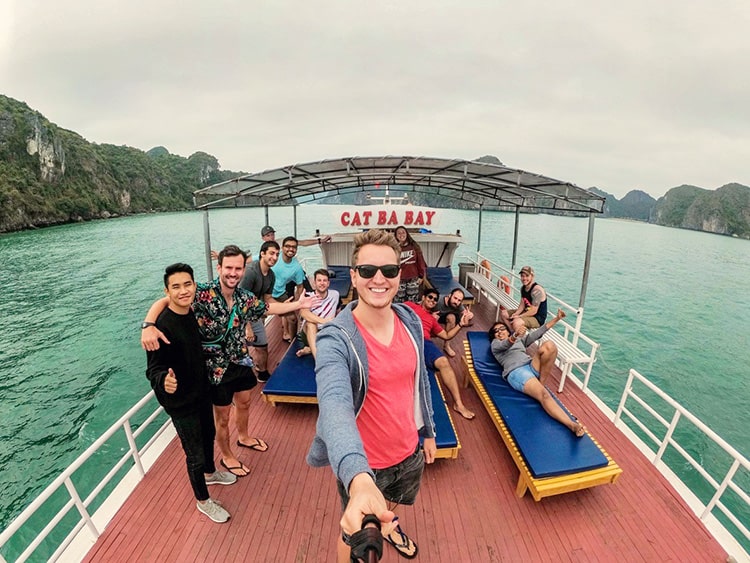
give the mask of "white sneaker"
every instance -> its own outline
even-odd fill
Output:
[[[230,514],[223,508],[219,502],[213,499],[209,498],[205,502],[197,501],[197,506],[198,510],[209,517],[213,521],[219,523],[225,523],[230,518]]]
[[[229,472],[216,471],[209,476],[205,478],[206,485],[220,484],[221,485],[229,485],[234,484],[237,480],[237,476]]]

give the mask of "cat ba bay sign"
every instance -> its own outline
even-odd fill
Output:
[[[385,228],[392,229],[399,226],[432,229],[439,225],[441,217],[440,210],[431,208],[408,205],[375,205],[373,206],[350,206],[337,209],[337,220],[342,227],[370,228]]]

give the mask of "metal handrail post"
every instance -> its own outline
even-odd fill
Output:
[[[480,251],[481,236],[482,228],[482,216],[483,206],[484,205],[480,204],[479,209],[478,229],[477,238],[477,244],[476,248],[478,254]]]
[[[145,476],[145,471],[143,467],[139,451],[133,435],[132,428],[128,419],[123,425],[123,428],[125,432],[128,443],[131,449],[133,459],[136,466],[141,477]]]
[[[623,411],[626,400],[631,391],[634,377],[634,370],[630,369],[629,372],[628,378],[621,397],[620,403],[614,417],[613,423],[617,426],[617,423],[620,419]]]
[[[204,248],[207,272],[207,275],[209,280],[213,279],[213,275],[211,253],[210,222],[209,224],[209,211],[207,207],[204,211],[203,223],[204,231]]]
[[[296,239],[297,237],[297,204],[292,205],[293,211],[293,235]]]
[[[681,414],[679,410],[675,410],[673,417],[665,435],[656,454],[652,463],[655,465],[660,461],[664,454],[671,440],[675,430],[676,426],[680,419]]]
[[[735,474],[740,465],[740,462],[736,457],[729,470],[722,481],[721,485],[717,489],[713,497],[706,505],[703,512],[699,517],[703,521],[711,512],[728,487],[729,483],[732,481]]]
[[[512,253],[511,270],[514,274],[516,270],[517,258],[517,253],[518,237],[520,221],[520,207],[517,206],[515,212],[514,231],[513,248]]]
[[[583,308],[585,300],[590,269],[591,254],[593,242],[594,224],[595,216],[593,212],[590,212],[589,217],[587,242],[581,290],[579,301],[579,307]]]
[[[100,533],[93,522],[92,518],[77,491],[70,478],[65,480],[65,485],[77,509],[83,520],[95,538],[99,537]]]

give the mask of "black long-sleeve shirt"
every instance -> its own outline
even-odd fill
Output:
[[[159,350],[147,352],[147,366],[146,375],[149,380],[159,402],[170,416],[183,416],[197,411],[202,401],[210,401],[210,386],[205,368],[198,325],[192,310],[183,316],[167,308],[159,316],[156,322],[157,327],[169,339],[170,344],[160,343]],[[174,371],[177,382],[177,391],[171,395],[164,390],[164,381],[169,367]]]

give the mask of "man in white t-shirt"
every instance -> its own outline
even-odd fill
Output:
[[[338,310],[340,302],[340,295],[338,291],[329,288],[330,282],[328,270],[320,269],[314,272],[313,281],[315,294],[321,299],[320,305],[305,311],[301,316],[303,320],[302,330],[298,337],[302,339],[303,346],[297,353],[297,357],[312,353],[315,358],[317,351],[315,342],[319,326],[334,318]]]

